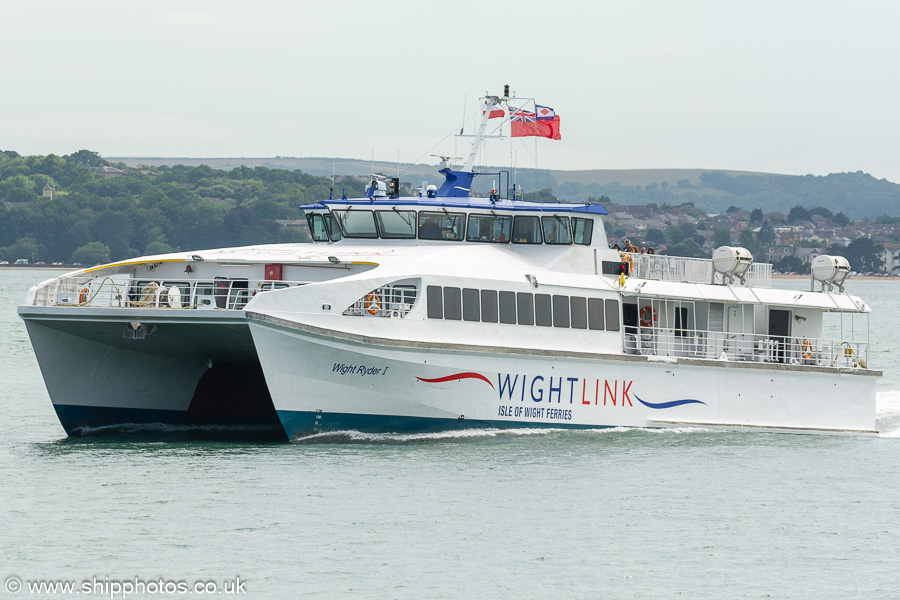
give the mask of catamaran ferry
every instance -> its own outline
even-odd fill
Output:
[[[325,200],[300,207],[312,235],[312,243],[241,247],[144,257],[76,271],[34,285],[18,312],[25,322],[57,415],[68,434],[77,435],[112,426],[153,423],[271,428],[288,439],[332,431],[416,432],[478,427],[507,428],[696,427],[808,433],[875,433],[875,385],[880,372],[869,367],[868,305],[842,287],[850,269],[843,257],[819,256],[813,264],[810,291],[772,289],[770,264],[756,263],[745,248],[719,247],[710,259],[622,253],[609,247],[600,204],[532,203],[493,190],[484,198],[471,194],[474,160],[491,111],[504,110],[510,97],[487,97],[472,152],[463,168],[442,164],[443,186],[424,186],[414,197],[400,197],[396,180],[374,178],[365,198]],[[826,315],[835,322],[832,340],[822,335]]]

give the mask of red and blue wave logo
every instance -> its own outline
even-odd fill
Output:
[[[483,381],[495,389],[494,384],[486,377],[480,373],[470,372],[463,372],[442,377],[430,379],[419,377],[417,375],[416,379],[425,383],[442,383],[450,381],[454,381],[468,379],[474,379]]]

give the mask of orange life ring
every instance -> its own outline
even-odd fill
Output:
[[[808,360],[812,358],[813,354],[813,350],[811,342],[807,339],[804,339],[802,346],[802,352],[801,354],[803,359]]]
[[[657,320],[657,311],[648,305],[642,308],[640,312],[640,323],[642,327],[651,327]]]
[[[87,287],[83,287],[85,288],[82,288],[79,294],[79,304],[84,304],[87,302],[90,289]]]
[[[375,293],[371,293],[366,296],[365,307],[368,313],[372,315],[377,315],[380,310],[380,303],[378,298]]]

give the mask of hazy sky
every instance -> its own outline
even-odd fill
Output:
[[[477,112],[476,98],[487,90],[498,94],[506,82],[520,95],[555,108],[561,119],[562,140],[495,141],[487,150],[487,163],[506,165],[514,153],[519,166],[537,166],[553,169],[708,168],[807,174],[862,170],[900,183],[900,3],[889,1],[583,1],[491,1],[186,0],[3,0],[0,9],[0,148],[27,154],[65,154],[85,147],[106,156],[184,156],[191,157],[334,156],[397,161],[436,162],[428,153],[455,153],[454,132],[465,114]]]

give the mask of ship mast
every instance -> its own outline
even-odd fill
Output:
[[[473,171],[474,165],[490,116],[490,111],[500,106],[501,99],[497,96],[486,95],[482,100],[482,118],[474,138],[469,155],[462,171],[469,172]]]

